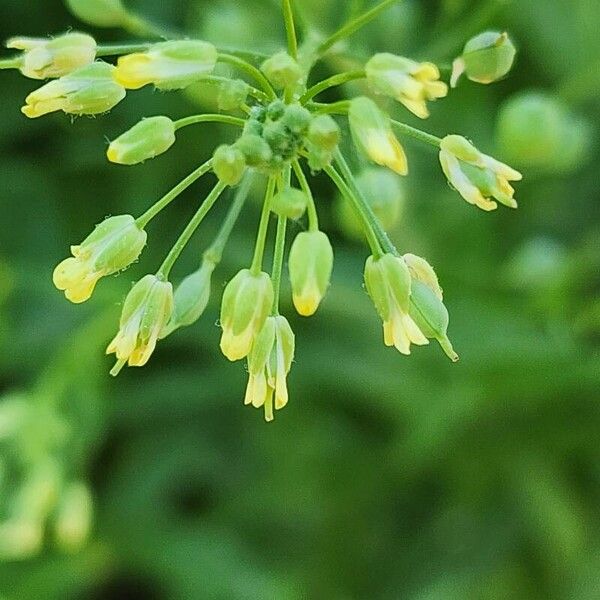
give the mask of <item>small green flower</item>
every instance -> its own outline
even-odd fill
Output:
[[[224,183],[231,186],[235,186],[241,181],[246,169],[246,161],[244,153],[236,145],[220,145],[213,154],[213,169],[218,178]]]
[[[261,66],[261,70],[273,85],[278,89],[282,89],[293,88],[301,82],[303,75],[302,69],[298,63],[286,52],[282,51],[267,59]]]
[[[271,210],[279,216],[294,220],[300,219],[305,213],[307,206],[307,197],[305,193],[298,189],[289,187],[276,194],[272,202]]]

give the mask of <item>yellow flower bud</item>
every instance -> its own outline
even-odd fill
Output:
[[[440,161],[444,172],[448,180],[467,202],[487,211],[497,209],[497,204],[492,198],[511,208],[517,208],[517,203],[514,197],[514,190],[508,181],[520,181],[522,177],[521,173],[498,161],[482,153],[463,137],[456,135],[449,135],[441,141]]]
[[[288,399],[288,394],[286,378],[291,369],[294,356],[295,342],[294,334],[286,318],[282,316],[270,316],[267,320],[255,339],[248,357],[248,366],[249,378],[245,398],[245,404],[257,408],[264,407],[266,421],[272,421],[274,417],[274,409],[279,410],[286,406]]]
[[[64,260],[56,268],[53,275],[54,284],[60,290],[64,290],[66,298],[74,303],[81,303],[89,299],[98,280],[102,277],[113,274],[126,268],[138,258],[146,243],[147,236],[145,232],[138,227],[133,217],[129,215],[122,215],[109,218],[97,225],[95,229],[80,245],[71,247],[72,257]]]
[[[298,313],[303,316],[311,316],[316,312],[329,286],[333,265],[334,256],[331,244],[326,234],[320,231],[307,231],[297,235],[290,250],[289,261],[289,271],[294,305]]]
[[[373,91],[393,98],[404,105],[408,109],[420,118],[426,118],[430,115],[426,102],[445,97],[448,92],[448,86],[440,80],[440,72],[436,65],[431,63],[419,63],[406,58],[387,53],[380,53],[372,57],[368,62],[365,68],[369,85]]]
[[[261,70],[272,84],[278,89],[293,88],[301,82],[303,74],[300,65],[288,54],[283,50],[263,62],[261,66]]]
[[[228,284],[223,295],[220,320],[223,331],[220,346],[224,355],[231,361],[239,360],[247,356],[250,351],[254,338],[262,328],[272,307],[274,295],[272,283],[270,278],[264,271],[256,275],[247,269],[243,269]]]
[[[147,275],[136,283],[127,296],[122,311],[119,331],[107,348],[106,354],[115,353],[117,361],[111,372],[115,377],[127,362],[130,366],[142,366],[146,364],[154,351],[157,342],[173,311],[173,291],[171,283],[163,281],[154,275]]]
[[[194,40],[166,41],[154,45],[144,53],[136,53],[120,57],[115,74],[115,80],[128,89],[138,89],[151,83],[158,89],[167,91],[184,88],[210,74],[216,65],[217,57],[217,50],[213,45],[207,42]]]
[[[89,35],[78,33],[69,33],[52,39],[20,38],[13,38],[7,41],[6,47],[16,49],[23,50],[22,59],[20,70],[24,76],[35,79],[59,78],[91,63],[95,60],[97,46],[95,40]]]
[[[61,110],[67,114],[82,115],[91,115],[104,113],[110,110],[125,98],[126,90],[113,80],[114,67],[105,62],[94,62],[56,80],[50,82],[30,94],[26,99],[26,104],[21,111],[30,118],[36,118],[52,112]]]
[[[384,342],[386,346],[395,346],[398,351],[409,356],[411,344],[424,345],[430,343],[410,315],[411,278],[408,266],[402,258],[390,254],[386,254],[377,260],[372,256],[367,260],[364,274],[366,287],[383,322],[384,334]]]
[[[375,163],[389,168],[401,175],[408,175],[408,165],[406,155],[400,143],[394,135],[389,118],[373,101],[365,97],[360,97],[351,101],[349,112],[349,121],[353,139],[356,146]]]

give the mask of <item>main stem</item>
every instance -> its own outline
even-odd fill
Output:
[[[270,177],[267,186],[260,221],[254,255],[251,267],[251,271],[253,275],[257,275],[261,272],[265,246],[271,209],[272,201],[274,194],[276,182],[276,177]]]
[[[227,184],[219,181],[205,200],[192,218],[163,262],[157,273],[157,277],[163,280],[167,280],[174,264],[187,244],[198,227],[226,188]]]
[[[282,7],[286,31],[288,48],[289,55],[296,60],[298,56],[298,46],[291,0],[282,0]]]

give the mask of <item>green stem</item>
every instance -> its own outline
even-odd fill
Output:
[[[136,224],[142,229],[167,206],[185,190],[196,181],[212,169],[212,158],[196,169],[166,194],[142,215],[136,219]]]
[[[337,74],[320,82],[309,89],[300,99],[301,104],[305,104],[314,97],[326,90],[330,88],[344,84],[353,81],[366,78],[366,74],[364,70],[358,70]]]
[[[180,236],[160,267],[157,273],[158,278],[166,281],[174,264],[187,244],[198,227],[226,188],[227,184],[219,181],[202,204],[196,213],[192,218]]]
[[[204,114],[200,115],[194,115],[180,119],[175,122],[175,129],[177,130],[190,125],[201,123],[211,122],[235,125],[243,128],[245,124],[245,120],[243,119],[227,115],[215,114]]]
[[[351,35],[377,17],[383,11],[400,0],[385,0],[378,5],[347,23],[341,28],[321,44],[318,49],[318,53],[322,55],[339,41]]]
[[[18,57],[16,58],[0,60],[0,69],[17,69],[21,67],[22,63],[22,57]]]
[[[438,137],[408,125],[395,120],[391,120],[392,125],[403,134],[411,137],[417,140],[434,146],[439,148],[442,141],[442,139]]]
[[[336,102],[327,104],[327,103],[310,102],[309,107],[310,108],[314,109],[317,114],[339,114],[343,115],[348,113],[350,105],[350,101],[346,100]]]
[[[278,219],[274,254],[272,275],[272,279],[274,294],[274,298],[272,310],[272,315],[279,315],[279,303],[284,256],[287,226],[287,218],[279,215]]]
[[[274,194],[276,182],[276,177],[270,177],[267,186],[260,221],[254,255],[251,267],[252,274],[257,275],[261,272],[270,216],[272,201]]]
[[[226,217],[215,239],[211,245],[204,253],[204,258],[216,265],[221,262],[223,253],[230,236],[248,197],[253,181],[253,173],[247,173],[237,190]]]
[[[353,191],[346,183],[342,177],[331,165],[324,169],[327,174],[335,184],[344,197],[351,205],[357,217],[362,223],[364,232],[373,255],[377,258],[382,256],[383,252],[374,227],[370,213],[364,208],[369,208],[362,198],[356,195]]]
[[[219,61],[228,64],[235,66],[249,75],[258,83],[270,99],[274,99],[277,97],[271,85],[261,71],[246,61],[234,55],[225,53],[219,53]]]
[[[282,0],[282,7],[286,31],[288,48],[289,55],[296,60],[298,56],[298,46],[291,0]]]
[[[308,218],[309,231],[318,231],[319,229],[318,215],[316,209],[314,197],[305,175],[299,162],[296,158],[292,163],[292,168],[302,190],[308,198],[307,212]]]

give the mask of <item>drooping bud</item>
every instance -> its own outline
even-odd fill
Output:
[[[59,290],[63,290],[67,299],[74,303],[81,303],[90,298],[96,284],[100,278],[116,273],[126,268],[138,258],[146,243],[147,236],[146,232],[138,227],[134,218],[129,215],[121,215],[108,218],[97,226],[91,234],[79,245],[71,247],[72,257],[64,260],[54,269],[53,280],[55,285]]]
[[[451,81],[452,87],[456,87],[458,81],[464,72],[471,81],[483,84],[490,84],[504,77],[511,70],[516,54],[516,49],[507,33],[489,31],[478,35],[467,42],[461,56],[454,60]]]
[[[104,113],[110,110],[125,98],[126,92],[124,88],[113,80],[113,74],[115,69],[112,65],[102,62],[94,62],[54,81],[48,83],[31,93],[26,99],[26,104],[21,110],[28,118],[36,118],[52,112],[61,110],[67,114],[82,115],[92,115]]]
[[[298,63],[285,51],[281,51],[264,61],[261,66],[261,70],[274,87],[278,89],[282,89],[293,88],[301,82],[303,74],[302,69]]]
[[[95,40],[89,35],[73,32],[51,39],[21,38],[13,38],[7,41],[6,47],[22,50],[20,71],[24,76],[35,79],[44,79],[61,77],[91,63],[95,60],[97,46]]]
[[[406,175],[408,171],[407,159],[403,149],[393,132],[389,118],[373,101],[365,97],[360,97],[351,101],[349,112],[349,121],[353,139],[356,146],[361,151],[375,163],[389,168],[401,175]]]
[[[411,279],[409,269],[403,259],[390,254],[386,254],[379,258],[369,257],[366,263],[364,278],[367,290],[383,322],[384,334],[384,342],[386,346],[395,346],[398,351],[409,356],[411,344],[422,345],[429,344],[428,340],[410,315]]]
[[[331,244],[326,234],[320,231],[306,231],[297,235],[290,250],[289,261],[289,271],[294,305],[298,313],[303,316],[310,316],[315,314],[329,286],[333,267],[334,254]]]
[[[419,63],[406,58],[387,53],[380,53],[372,57],[368,62],[365,68],[369,85],[373,91],[393,98],[402,104],[420,118],[426,118],[430,115],[426,102],[445,97],[448,92],[448,86],[440,80],[440,71],[434,63]]]
[[[254,341],[248,360],[249,381],[247,387],[245,398],[245,404],[257,408],[264,407],[265,420],[269,422],[274,419],[274,409],[279,410],[285,407],[288,401],[288,393],[286,379],[293,362],[295,346],[295,339],[294,334],[286,318],[282,316],[272,316],[267,318],[266,322]]]
[[[335,120],[329,115],[318,115],[311,120],[306,138],[306,144],[309,155],[309,166],[312,171],[319,171],[331,164],[335,152],[341,139],[341,131]]]
[[[456,135],[449,135],[441,141],[440,161],[444,172],[448,180],[467,202],[473,204],[486,211],[497,209],[497,204],[492,198],[511,208],[517,208],[517,203],[514,197],[514,190],[508,181],[519,181],[523,178],[521,174],[508,166],[482,153],[463,137]]]
[[[252,134],[244,134],[236,141],[235,145],[243,154],[248,165],[254,167],[262,167],[268,163],[272,158],[273,153],[270,146],[263,138],[258,135]]]
[[[130,366],[142,366],[146,364],[153,353],[160,335],[171,317],[174,303],[172,285],[168,281],[164,281],[153,275],[147,275],[136,283],[127,296],[124,303],[121,315],[119,331],[106,350],[106,354],[115,353],[117,360],[115,367],[110,371],[115,377],[126,363]]]
[[[66,4],[72,13],[81,20],[91,25],[102,27],[119,27],[127,21],[129,16],[121,0],[66,0]]]
[[[235,186],[240,182],[246,169],[246,159],[243,152],[236,145],[221,145],[215,151],[213,155],[213,169],[220,181],[230,186]]]
[[[107,153],[108,160],[114,163],[125,165],[134,165],[155,157],[167,151],[175,142],[175,123],[166,116],[157,116],[144,119],[110,143]]]
[[[264,272],[254,275],[249,269],[244,269],[233,278],[226,287],[223,295],[220,320],[223,331],[220,346],[223,353],[229,360],[234,361],[239,360],[247,356],[250,351],[254,339],[263,326],[272,307],[274,294],[270,277]]]
[[[81,548],[88,538],[91,527],[92,515],[92,499],[89,489],[83,482],[70,483],[62,494],[57,510],[54,525],[54,530],[57,543],[64,551],[73,552]]]
[[[158,43],[152,46],[145,52],[126,55],[119,58],[115,76],[115,80],[128,89],[138,89],[151,83],[158,89],[166,91],[181,89],[201,79],[212,72],[216,64],[217,58],[217,50],[212,44],[198,40],[178,40]]]
[[[240,79],[233,80],[227,80],[222,83],[219,89],[218,102],[218,107],[220,110],[227,111],[234,110],[239,108],[246,103],[250,87],[246,82]]]
[[[307,205],[307,198],[305,193],[298,189],[290,187],[279,192],[275,195],[272,201],[271,210],[279,216],[294,220],[300,219],[306,211]]]

